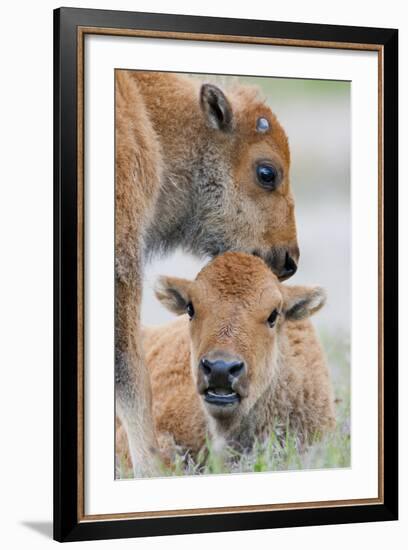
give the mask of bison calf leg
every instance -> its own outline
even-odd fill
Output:
[[[143,360],[143,356],[138,315],[140,299],[140,289],[136,282],[116,280],[116,322],[115,367],[116,413],[122,423],[128,438],[129,449],[133,467],[134,477],[154,476],[157,471],[157,443],[152,419],[151,400],[151,391],[149,375]]]

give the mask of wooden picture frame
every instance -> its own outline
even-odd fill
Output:
[[[66,8],[54,11],[54,463],[54,538],[59,541],[66,541],[192,533],[393,520],[398,519],[398,426],[397,421],[398,367],[398,257],[397,159],[398,151],[398,30],[372,28],[170,15]],[[379,278],[378,301],[379,322],[378,379],[378,494],[376,498],[250,506],[237,503],[235,507],[173,510],[142,513],[93,516],[85,514],[84,495],[84,344],[84,230],[84,123],[84,37],[90,34],[265,45],[367,51],[375,52],[378,57],[378,160],[378,223]]]

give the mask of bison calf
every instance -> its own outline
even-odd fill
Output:
[[[227,253],[216,258],[199,273],[194,282],[172,277],[162,277],[156,291],[157,297],[170,311],[184,316],[179,320],[166,326],[144,329],[144,346],[152,383],[154,419],[163,455],[168,455],[177,446],[196,454],[204,444],[207,432],[218,449],[227,444],[241,450],[249,450],[255,440],[266,440],[278,422],[283,427],[290,426],[304,442],[333,428],[335,424],[333,392],[328,369],[315,331],[308,317],[320,309],[325,301],[324,291],[319,287],[289,286],[281,284],[260,258],[241,253]]]

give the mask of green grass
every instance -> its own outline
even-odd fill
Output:
[[[331,334],[321,330],[320,336],[327,358],[334,386],[336,402],[336,413],[337,425],[335,431],[313,444],[303,453],[299,453],[297,434],[289,430],[282,436],[277,429],[266,442],[257,442],[251,452],[247,454],[239,454],[231,448],[226,449],[226,460],[221,459],[214,451],[209,439],[198,461],[194,462],[188,455],[177,456],[172,469],[162,468],[161,476],[203,475],[233,473],[262,472],[292,470],[338,468],[350,467],[350,375],[349,338],[344,334]],[[118,459],[117,464],[117,478],[129,478],[133,476],[122,459]]]

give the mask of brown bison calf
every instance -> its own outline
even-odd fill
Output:
[[[179,320],[166,326],[145,329],[144,340],[147,364],[150,370],[153,395],[153,412],[159,441],[164,457],[169,457],[178,446],[195,454],[203,447],[207,432],[219,450],[226,444],[241,450],[249,450],[255,440],[265,440],[277,424],[285,429],[287,425],[296,431],[300,442],[307,442],[335,427],[333,391],[327,366],[316,334],[308,317],[320,309],[325,301],[324,291],[318,287],[288,286],[281,284],[260,258],[240,253],[226,253],[209,263],[193,281],[170,277],[161,278],[156,295],[166,307],[177,314],[188,313]]]
[[[298,259],[294,206],[289,177],[290,154],[285,132],[267,105],[251,90],[238,88],[226,95],[216,86],[172,74],[117,70],[116,75],[116,119],[115,298],[115,354],[116,410],[127,434],[135,476],[154,473],[154,449],[157,445],[151,411],[151,391],[148,374],[144,362],[139,318],[144,262],[154,254],[166,252],[179,247],[196,255],[212,257],[227,250],[239,250],[259,254],[281,279],[288,278],[295,272]]]

